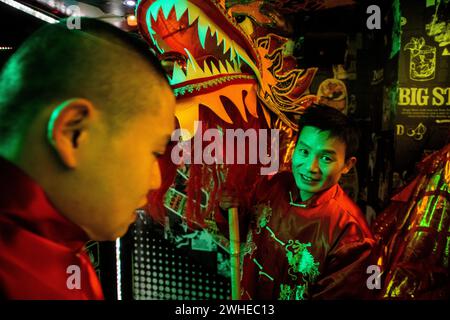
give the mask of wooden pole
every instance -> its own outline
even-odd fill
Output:
[[[240,262],[240,240],[239,231],[238,208],[229,208],[228,210],[230,250],[231,279],[231,283],[232,297],[233,300],[240,300]]]

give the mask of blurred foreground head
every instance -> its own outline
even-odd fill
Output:
[[[134,209],[145,205],[147,192],[160,186],[161,180],[157,156],[163,152],[174,126],[174,110],[175,100],[159,62],[143,42],[106,23],[92,19],[81,19],[80,29],[69,29],[64,21],[41,28],[25,41],[5,65],[0,74],[0,155],[18,166],[43,188],[49,199],[60,213],[81,227],[93,240],[112,240],[124,234],[135,218]]]

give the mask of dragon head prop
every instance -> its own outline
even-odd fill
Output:
[[[137,16],[141,33],[158,55],[166,70],[169,81],[177,98],[176,116],[182,128],[194,133],[193,122],[199,119],[199,108],[200,104],[210,109],[220,118],[229,124],[234,122],[220,100],[220,96],[226,96],[238,109],[243,119],[246,120],[247,110],[253,117],[258,117],[256,109],[256,86],[261,74],[259,59],[256,51],[253,47],[252,40],[240,28],[234,18],[229,15],[221,4],[215,1],[189,0],[142,0],[137,7]],[[243,91],[246,91],[245,97],[241,96]],[[265,119],[269,120],[268,112]]]
[[[308,89],[318,68],[299,69],[292,54],[292,42],[288,37],[290,33],[290,27],[283,14],[289,10],[277,11],[277,3],[268,3],[261,1],[246,1],[244,5],[237,1],[221,2],[214,0],[141,0],[137,8],[138,25],[141,33],[158,55],[167,71],[168,77],[178,101],[176,116],[183,128],[192,128],[191,122],[199,116],[195,105],[201,104],[209,108],[223,120],[229,123],[233,121],[218,101],[220,95],[225,95],[232,100],[245,120],[245,107],[253,116],[257,116],[255,106],[255,95],[263,107],[265,118],[271,127],[279,120],[290,129],[297,130],[296,122],[306,107],[316,101],[316,97],[309,94]],[[238,91],[234,89],[235,85],[245,89],[248,94],[244,101]],[[289,8],[288,4],[283,2],[282,8]],[[308,4],[315,8],[321,6]],[[304,2],[299,10],[303,9]],[[200,100],[194,97],[201,96]],[[224,87],[227,92],[223,93]]]
[[[177,100],[175,115],[185,134],[181,140],[187,141],[197,134],[196,121],[202,121],[204,128],[227,128],[242,129],[275,128],[280,130],[279,156],[280,168],[290,170],[289,162],[294,146],[293,133],[297,128],[297,121],[304,109],[317,100],[315,95],[309,94],[309,87],[318,68],[300,69],[297,65],[296,60],[292,55],[292,42],[288,37],[289,24],[285,21],[282,13],[276,11],[277,5],[271,5],[272,10],[268,10],[257,1],[246,1],[246,6],[233,5],[224,1],[208,0],[140,0],[136,12],[140,32],[158,56],[166,70],[168,78]],[[234,188],[241,187],[241,195],[251,194],[249,186],[257,179],[256,171],[247,166],[224,166],[215,165],[201,166],[191,165],[187,185],[188,195],[193,190],[188,199],[195,199],[197,191],[202,187],[214,196],[219,183],[212,178],[217,175],[226,175],[225,182]]]

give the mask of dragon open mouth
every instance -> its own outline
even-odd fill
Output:
[[[138,7],[137,12],[138,19],[145,23],[140,23],[141,32],[158,52],[167,72],[172,87],[177,95],[184,95],[195,90],[214,90],[231,81],[245,82],[260,79],[260,72],[257,66],[253,61],[257,61],[257,56],[250,42],[234,21],[218,3],[212,1],[190,0],[142,0]],[[209,15],[212,11],[215,15]],[[214,22],[210,17],[214,16]]]

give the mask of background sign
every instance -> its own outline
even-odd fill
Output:
[[[416,163],[427,153],[441,148],[449,142],[450,112],[450,76],[449,72],[450,50],[450,2],[441,0],[429,1],[401,1],[401,8],[402,17],[401,21],[402,29],[398,79],[399,79],[397,104],[395,124],[395,171],[404,176],[406,172],[411,174]]]

